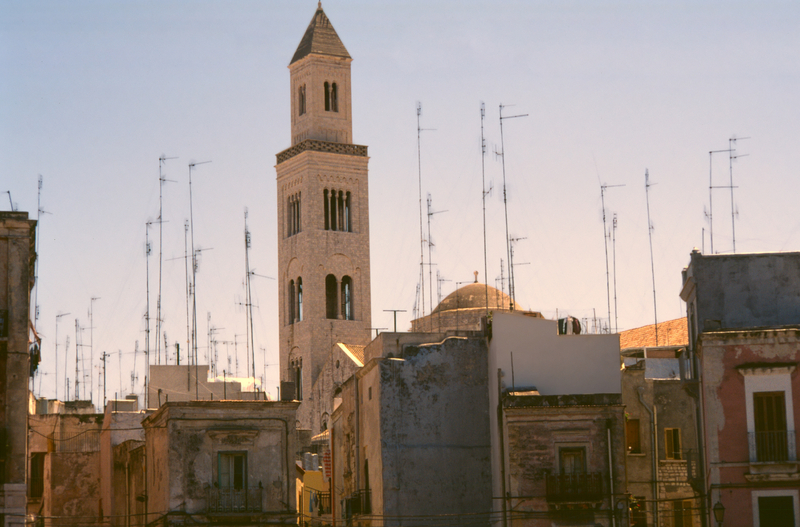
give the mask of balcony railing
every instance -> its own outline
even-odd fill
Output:
[[[231,513],[262,512],[262,489],[258,488],[238,489],[226,489],[210,488],[208,495],[208,506],[209,512],[218,513]]]
[[[580,473],[547,475],[546,480],[546,495],[548,501],[574,502],[603,500],[603,480],[601,472],[594,473]]]
[[[331,492],[317,492],[317,512],[319,516],[331,513]]]
[[[345,518],[348,519],[356,515],[367,514],[371,514],[371,490],[361,490],[355,492],[345,499],[345,511],[344,509]]]
[[[751,432],[748,435],[750,462],[779,462],[796,461],[796,453],[795,430],[787,431]]]

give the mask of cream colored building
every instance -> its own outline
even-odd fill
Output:
[[[279,294],[279,344],[281,381],[294,383],[294,398],[301,401],[297,425],[316,434],[324,428],[322,404],[332,398],[332,393],[316,394],[313,388],[324,369],[335,358],[330,349],[339,342],[365,346],[369,341],[371,323],[367,146],[352,144],[352,124],[350,70],[351,58],[323,10],[319,5],[290,63],[291,127],[292,146],[277,155]],[[293,394],[283,393],[281,398],[286,399]],[[287,384],[283,392],[292,390]]]

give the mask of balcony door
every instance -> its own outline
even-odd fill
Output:
[[[787,430],[784,391],[778,392],[759,392],[753,393],[754,412],[757,458],[758,462],[769,462],[784,461],[788,460]]]
[[[560,460],[560,468],[562,474],[582,474],[586,472],[586,453],[585,448],[559,448]]]
[[[247,456],[246,452],[236,452],[222,453],[218,454],[219,471],[218,469],[218,484],[220,489],[233,490],[244,490],[247,486]]]

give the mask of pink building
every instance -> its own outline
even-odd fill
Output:
[[[724,509],[723,526],[800,527],[800,481],[794,423],[800,419],[800,403],[795,410],[794,401],[800,402],[800,378],[797,367],[800,356],[800,252],[724,255],[703,255],[694,250],[689,267],[684,270],[681,297],[686,301],[690,343],[692,354],[683,376],[687,389],[697,395],[697,417],[700,424],[701,474],[706,497],[704,514],[707,525],[714,525]]]

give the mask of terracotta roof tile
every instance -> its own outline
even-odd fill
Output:
[[[621,332],[620,335],[620,350],[625,349],[664,346],[680,346],[688,344],[688,336],[687,321],[685,317],[658,323],[658,343],[656,343],[655,330],[655,325],[649,325]]]

